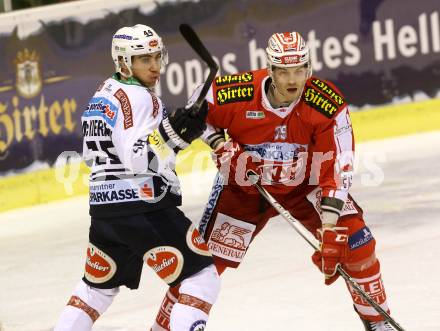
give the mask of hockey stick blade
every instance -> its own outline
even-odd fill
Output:
[[[206,48],[190,25],[184,23],[179,26],[179,29],[182,35],[191,47],[198,55],[207,65],[209,69],[209,73],[204,83],[200,93],[197,99],[193,105],[193,109],[197,112],[200,108],[213,81],[218,70],[218,66],[207,49]]]
[[[304,239],[316,250],[320,251],[319,243],[316,239],[310,235],[306,228],[285,209],[281,206],[271,194],[258,183],[253,183],[253,184],[264,198],[297,232]],[[387,321],[394,327],[396,331],[405,331],[382,307],[371,298],[353,278],[349,276],[347,272],[340,266],[338,266],[337,271],[351,286],[365,300]]]

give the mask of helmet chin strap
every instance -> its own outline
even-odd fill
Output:
[[[119,68],[119,72],[122,78],[127,79],[128,79],[133,76],[133,73],[131,68],[125,60],[120,60],[123,62],[124,66],[123,65],[122,67],[120,63],[118,63]],[[124,73],[125,70],[128,71],[128,74]]]
[[[274,82],[272,65],[269,68],[269,76],[271,80],[271,82],[269,88],[269,93],[272,93],[274,104],[276,101],[276,93],[278,92],[279,95],[283,96],[281,92],[277,89],[276,85]],[[286,107],[290,105],[293,101],[291,102],[284,102],[278,103],[279,102],[275,103],[277,104],[271,105],[277,108]]]
[[[281,103],[276,102],[276,94],[278,91],[278,94],[282,95],[277,88],[272,78],[270,79],[272,79],[271,83],[269,87],[269,93],[272,93],[273,105],[271,105],[275,108],[287,107],[288,106],[293,102],[295,101],[295,100],[291,102],[279,102]]]
[[[269,93],[272,93],[273,97],[273,102],[275,102],[276,96],[277,91],[279,95],[283,96],[283,95],[279,90],[274,82],[273,73],[273,66],[269,64],[268,67],[268,71],[271,82],[269,88]],[[286,107],[293,103],[298,101],[298,100],[301,96],[302,92],[299,97],[297,99],[290,102],[285,102],[273,105],[272,106],[282,107]],[[307,74],[307,79],[309,79],[312,75],[312,69],[311,65],[309,65]]]
[[[131,69],[127,69],[129,70],[129,74],[122,73],[124,72],[121,70],[120,73],[122,77],[122,78],[127,79],[131,78],[133,75]]]
[[[155,86],[149,87],[147,87],[148,89],[154,92],[156,92],[156,89],[158,85],[159,87],[160,76],[156,81],[154,85]]]
[[[308,69],[307,79],[311,78],[311,77],[313,73],[313,71],[311,63],[310,62]]]

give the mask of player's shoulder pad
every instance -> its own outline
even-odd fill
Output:
[[[251,71],[247,72],[216,77],[214,84],[214,96],[216,104],[220,106],[235,102],[239,102],[250,101],[254,99],[256,87],[256,79],[258,75],[258,71]]]
[[[304,102],[311,107],[324,115],[328,118],[331,118],[337,113],[341,110],[347,106],[346,102],[341,92],[337,89],[335,85],[328,81],[321,79],[317,77],[312,77],[308,79],[305,85],[303,96]]]

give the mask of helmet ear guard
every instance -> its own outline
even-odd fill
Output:
[[[162,74],[165,70],[165,67],[168,62],[168,53],[159,35],[151,28],[145,25],[139,24],[129,27],[124,27],[116,31],[112,39],[112,47],[111,52],[116,71],[125,77],[132,77],[132,57],[136,55],[150,54],[152,53],[161,52],[161,67],[160,71]],[[120,64],[120,57],[121,57],[129,72],[129,76],[128,76],[122,72],[122,68]]]
[[[125,77],[123,78],[128,78],[132,76],[133,74],[131,69],[131,65],[129,66],[124,56],[118,56],[118,59],[117,64],[115,63],[116,72],[119,72],[121,76]],[[124,73],[123,70],[124,69],[128,71],[128,74]],[[122,66],[120,62],[123,62],[124,66]]]

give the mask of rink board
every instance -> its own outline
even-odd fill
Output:
[[[53,168],[7,177],[0,179],[0,212],[13,209],[66,198],[88,193],[87,180],[88,169],[82,164],[79,169],[74,165],[65,169],[59,169],[59,173]],[[416,133],[440,130],[440,99],[431,99],[419,102],[397,105],[393,105],[353,112],[351,116],[355,133],[356,142],[360,142]],[[208,147],[200,141],[196,141],[185,151],[179,154],[177,165],[177,173],[182,174],[190,172],[199,172],[213,167]]]

